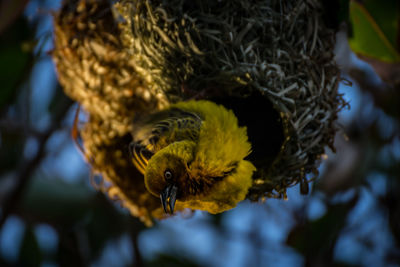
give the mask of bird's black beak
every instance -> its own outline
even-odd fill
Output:
[[[172,184],[166,186],[160,195],[162,205],[165,212],[166,213],[168,213],[167,208],[167,202],[169,202],[170,213],[173,214],[174,210],[174,208],[177,196],[178,188],[176,185]]]

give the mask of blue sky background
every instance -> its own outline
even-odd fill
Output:
[[[212,216],[198,211],[191,216],[179,216],[159,222],[154,228],[146,229],[140,233],[139,244],[142,255],[145,259],[151,259],[162,253],[182,255],[209,266],[258,266],[266,264],[270,266],[300,266],[304,264],[302,256],[292,248],[285,245],[286,239],[295,222],[294,214],[301,209],[310,220],[316,220],[327,212],[323,193],[318,193],[304,196],[299,193],[299,186],[288,189],[288,201],[269,199],[264,203],[251,203],[247,201],[240,203],[238,207],[225,213],[222,217],[223,232],[216,229],[212,222]],[[336,259],[350,263],[366,266],[383,266],[388,252],[396,246],[388,224],[387,216],[383,210],[379,208],[378,198],[386,193],[388,180],[385,173],[376,171],[369,174],[366,180],[370,187],[362,186],[334,196],[334,201],[338,203],[345,202],[358,191],[360,195],[360,199],[348,218],[335,247],[334,255]],[[48,142],[46,147],[48,154],[31,181],[29,191],[33,191],[44,184],[64,188],[65,197],[74,197],[78,194],[89,195],[96,193],[89,183],[89,169],[74,145],[69,134],[76,106],[74,104],[63,124],[63,129],[55,133]],[[31,0],[24,14],[33,21],[39,13],[41,19],[36,36],[43,48],[35,52],[43,55],[35,65],[28,85],[31,91],[31,121],[35,121],[34,126],[39,132],[49,126],[49,114],[47,108],[55,92],[56,76],[54,65],[45,51],[50,51],[52,47],[52,26],[50,14],[45,17],[41,14],[60,8],[60,1],[37,1]],[[341,83],[340,90],[352,108],[341,111],[339,121],[345,126],[354,122],[355,118],[361,117],[360,123],[370,123],[377,119],[381,136],[388,136],[399,127],[395,121],[373,105],[371,96],[362,93],[356,84],[351,87]],[[0,232],[0,255],[11,263],[17,260],[26,225],[18,216],[10,216]],[[94,262],[92,266],[125,266],[132,262],[134,257],[131,239],[126,233],[118,238],[107,243],[101,256]],[[48,224],[36,224],[33,230],[42,251],[49,254],[54,253],[58,244],[59,238],[56,230]],[[400,162],[400,140],[396,137],[392,143],[381,149],[381,157],[393,157]],[[369,66],[352,55],[350,60],[352,64],[366,69],[376,83],[382,82]],[[38,147],[37,141],[32,138],[26,142],[23,156],[28,158],[35,154]],[[57,266],[56,262],[46,261],[41,266]],[[363,242],[366,238],[371,242],[366,246]],[[320,169],[323,174],[325,166],[323,162]],[[335,157],[334,153],[327,152],[329,157]],[[128,213],[123,209],[117,207],[121,213]]]

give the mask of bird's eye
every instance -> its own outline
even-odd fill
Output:
[[[171,171],[170,170],[166,170],[164,173],[164,176],[166,180],[171,180],[173,177],[173,175]]]

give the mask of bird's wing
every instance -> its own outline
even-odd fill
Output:
[[[233,162],[224,166],[220,166],[223,167],[221,170],[215,170],[211,171],[205,168],[200,167],[200,169],[198,165],[196,167],[190,166],[189,169],[189,178],[191,178],[187,180],[187,191],[194,195],[208,190],[216,183],[223,180],[230,175],[237,171],[238,162]],[[191,177],[197,177],[194,179]]]
[[[133,137],[133,141],[130,147],[132,158],[134,164],[140,172],[144,173],[149,159],[158,151],[172,143],[177,141],[188,140],[194,140],[198,139],[200,129],[202,122],[202,118],[196,113],[185,111],[177,108],[173,108],[168,110],[159,112],[151,115],[144,120],[135,124],[137,130],[132,133]]]
[[[145,169],[147,165],[148,161],[153,155],[154,153],[147,149],[139,143],[137,142],[131,142],[129,150],[130,151],[132,160],[136,168],[143,174],[145,173]]]

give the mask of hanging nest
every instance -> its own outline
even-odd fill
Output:
[[[66,2],[55,18],[55,46],[53,57],[56,63],[60,81],[69,96],[80,103],[89,115],[80,132],[85,149],[85,156],[95,172],[100,173],[109,184],[104,190],[112,197],[120,199],[133,215],[139,217],[147,224],[151,224],[152,218],[163,218],[159,199],[147,192],[143,179],[131,163],[128,146],[131,141],[132,121],[135,116],[141,116],[164,108],[173,103],[193,98],[206,98],[234,110],[240,124],[246,126],[253,151],[249,158],[257,166],[257,171],[253,176],[254,182],[246,198],[254,201],[271,197],[286,197],[286,188],[300,183],[302,192],[307,193],[307,183],[318,175],[317,169],[326,145],[334,151],[333,140],[336,130],[335,119],[344,102],[338,93],[339,71],[334,59],[333,49],[335,41],[333,31],[324,26],[320,1],[316,0],[277,1],[272,0],[192,1],[187,0],[151,1],[123,0],[111,3],[105,0],[79,0]]]

